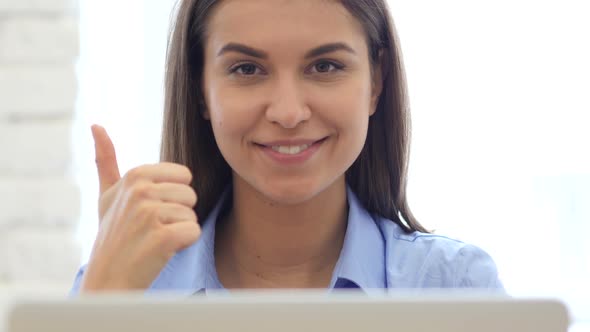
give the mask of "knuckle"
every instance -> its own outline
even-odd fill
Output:
[[[195,222],[196,223],[192,224],[194,226],[190,229],[192,230],[191,233],[192,234],[196,237],[198,238],[201,234],[201,226],[199,226],[199,224]]]
[[[129,190],[129,194],[131,198],[132,201],[139,201],[145,199],[150,198],[152,194],[153,188],[152,184],[148,182],[137,182],[133,184]]]
[[[185,165],[180,165],[180,171],[182,175],[187,181],[187,183],[191,183],[192,181],[192,173],[190,169]]]
[[[198,199],[198,197],[194,188],[190,187],[190,201],[193,206],[197,203]]]
[[[193,242],[195,241],[200,237],[201,231],[200,227],[199,226],[196,222],[191,228],[191,232],[189,233],[190,237],[189,235],[191,241],[189,242]]]
[[[195,209],[190,209],[189,213],[189,217],[190,217],[189,221],[194,222],[196,223],[198,218],[197,219],[197,215],[195,211],[193,210]]]
[[[145,172],[142,166],[139,166],[128,171],[125,176],[124,180],[127,185],[131,185],[140,180],[144,177],[144,172]]]
[[[151,220],[158,217],[158,210],[155,206],[154,204],[151,204],[147,202],[142,202],[137,205],[137,214],[139,219],[143,221],[146,221]]]

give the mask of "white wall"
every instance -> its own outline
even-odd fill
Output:
[[[500,0],[489,2],[462,0],[437,1],[419,0],[389,0],[401,35],[408,76],[414,124],[409,198],[418,218],[438,231],[482,246],[493,255],[508,290],[515,295],[558,295],[574,303],[583,298],[587,304],[575,306],[577,313],[585,309],[590,320],[590,243],[585,239],[590,230],[590,130],[590,46],[588,35],[590,31],[590,2],[577,0],[543,1],[521,0]]]
[[[68,288],[80,260],[80,247],[76,244],[74,235],[79,215],[79,190],[69,173],[72,158],[71,135],[77,86],[74,66],[78,53],[78,20],[74,1],[56,0],[46,1],[1,0],[0,5],[0,269],[0,287],[15,288],[43,284],[49,287]]]

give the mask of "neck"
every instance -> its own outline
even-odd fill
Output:
[[[216,240],[216,262],[219,278],[226,288],[323,288],[328,287],[344,241],[348,213],[345,182],[343,177],[328,188],[311,199],[299,204],[285,205],[271,202],[261,194],[235,176],[233,188],[233,208],[224,221]]]

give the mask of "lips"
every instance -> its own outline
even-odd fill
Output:
[[[279,140],[262,143],[255,143],[262,151],[267,156],[272,160],[282,165],[288,165],[301,164],[310,159],[318,150],[324,141],[325,141],[329,138],[325,137],[318,140],[308,139]]]
[[[255,144],[266,147],[285,146],[291,147],[294,146],[300,146],[307,145],[309,146],[313,144],[318,143],[328,138],[326,137],[322,137],[324,138],[316,139],[297,139],[283,140],[279,140],[263,142],[256,142]]]

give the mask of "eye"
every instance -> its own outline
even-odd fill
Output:
[[[244,64],[239,64],[230,68],[230,73],[232,74],[236,74],[244,76],[252,76],[258,73],[257,70],[260,71],[260,70],[255,64],[249,63],[242,63]]]
[[[319,62],[318,62],[312,66],[312,72],[321,73],[328,73],[337,71],[341,70],[345,67],[344,66],[338,63],[331,61],[323,60]]]

